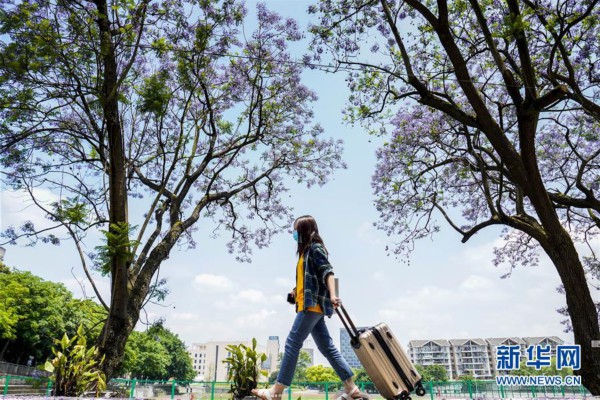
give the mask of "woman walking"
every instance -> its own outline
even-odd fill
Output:
[[[330,317],[342,301],[336,296],[333,268],[328,260],[328,254],[323,241],[319,234],[317,224],[313,217],[307,215],[297,218],[293,226],[293,236],[297,244],[296,286],[290,294],[295,300],[297,314],[292,327],[286,341],[280,370],[275,384],[269,389],[253,389],[253,394],[264,400],[272,400],[279,399],[285,388],[291,385],[300,350],[306,338],[311,334],[318,349],[327,359],[345,386],[343,392],[336,400],[348,400],[369,397],[361,392],[352,379],[353,373],[346,361],[335,346],[326,326],[324,316]]]

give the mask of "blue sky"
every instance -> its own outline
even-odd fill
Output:
[[[446,227],[431,240],[424,240],[417,245],[409,265],[386,255],[385,248],[393,240],[371,226],[378,218],[370,185],[375,163],[375,151],[381,139],[369,137],[362,128],[344,125],[341,112],[349,95],[342,74],[333,75],[317,71],[306,71],[303,82],[318,93],[319,99],[315,106],[315,116],[325,129],[325,135],[345,140],[344,158],[349,168],[337,172],[326,186],[307,189],[292,182],[287,203],[295,208],[296,215],[311,214],[317,219],[341,288],[340,296],[358,325],[372,325],[385,320],[404,344],[413,339],[441,339],[479,337],[556,335],[570,343],[573,336],[562,332],[561,316],[554,311],[564,305],[564,297],[555,290],[559,283],[558,275],[546,257],[541,255],[539,267],[517,268],[509,279],[500,279],[507,267],[494,267],[491,261],[493,246],[500,243],[499,230],[490,229],[462,244],[459,236]],[[269,335],[278,335],[282,344],[294,318],[293,307],[286,303],[285,295],[294,286],[295,244],[290,234],[278,235],[268,248],[255,251],[252,264],[240,264],[225,249],[226,238],[207,239],[211,226],[205,225],[198,232],[196,250],[174,251],[161,269],[161,276],[168,278],[171,292],[163,306],[152,306],[147,309],[150,320],[164,316],[167,326],[188,344],[210,340],[256,338],[264,345]],[[74,246],[67,242],[57,248],[44,245],[35,247],[7,246],[6,263],[39,275],[46,279],[63,282],[78,296],[83,295],[78,280],[85,281]],[[0,228],[28,219],[41,220],[41,215],[17,194],[2,190]],[[305,13],[310,1],[272,0],[265,4],[284,15],[298,18],[304,28],[309,22]],[[335,341],[339,340],[340,323],[335,315],[328,324]],[[97,276],[100,289],[107,294],[108,281]],[[254,13],[254,2],[247,2],[250,13]],[[93,293],[87,284],[87,295]],[[317,357],[318,362],[327,362],[321,357]],[[44,193],[51,200],[53,194]]]

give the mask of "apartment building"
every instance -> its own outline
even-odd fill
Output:
[[[314,350],[313,348],[303,347],[302,349],[301,347],[301,352],[305,352],[309,357],[309,363],[308,361],[307,367],[315,366],[314,365]]]
[[[279,336],[269,336],[267,343],[266,353],[267,359],[263,365],[263,368],[269,371],[269,375],[276,370],[278,365],[280,349]]]
[[[453,380],[452,356],[450,344],[448,340],[414,340],[409,342],[408,350],[408,354],[413,363],[425,366],[432,365],[442,365],[449,373],[449,378]]]
[[[407,351],[412,363],[425,366],[430,365],[442,365],[448,373],[449,379],[457,379],[460,375],[471,374],[478,379],[490,379],[498,375],[507,374],[507,371],[497,371],[496,347],[503,345],[520,345],[521,362],[524,363],[527,357],[526,349],[530,346],[540,345],[544,346],[549,345],[551,349],[551,356],[556,356],[556,346],[564,344],[563,340],[555,336],[546,337],[515,337],[454,339],[446,340],[442,339],[434,340],[413,340],[409,342]]]
[[[525,348],[531,346],[540,345],[544,347],[550,346],[551,350],[550,354],[552,357],[556,357],[556,346],[564,344],[563,340],[556,336],[552,336],[550,337],[525,337],[521,338],[525,341]],[[526,350],[522,349],[522,354],[524,354]]]
[[[251,341],[210,341],[205,343],[195,343],[191,345],[188,351],[192,360],[193,367],[197,374],[196,379],[201,380],[210,381],[227,382],[228,367],[223,361],[232,354],[227,349],[227,345],[236,345],[243,344],[247,346],[252,346]],[[264,346],[257,345],[257,352],[267,353]]]
[[[449,340],[450,344],[451,357],[452,361],[452,376],[458,377],[462,375],[471,374],[477,379],[491,379],[492,375],[488,349],[488,343],[483,339],[453,339]]]
[[[350,337],[348,333],[345,328],[340,328],[340,351],[345,360],[346,360],[351,368],[362,368],[362,364],[360,362],[354,351],[350,342]],[[358,330],[366,329],[364,327],[360,327]]]
[[[490,338],[486,339],[488,343],[488,353],[490,358],[491,364],[492,376],[503,375],[508,375],[510,371],[502,370],[497,370],[498,361],[496,354],[496,348],[499,346],[514,346],[519,345],[520,347],[521,360],[526,359],[526,353],[527,343],[523,339],[516,337],[512,337],[508,338]]]

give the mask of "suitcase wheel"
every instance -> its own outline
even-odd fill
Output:
[[[425,389],[421,386],[420,386],[416,388],[416,392],[415,393],[419,396],[424,396],[426,393]]]

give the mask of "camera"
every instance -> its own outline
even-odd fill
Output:
[[[287,302],[293,305],[295,304],[295,300],[294,296],[290,293],[288,293],[287,296]]]

